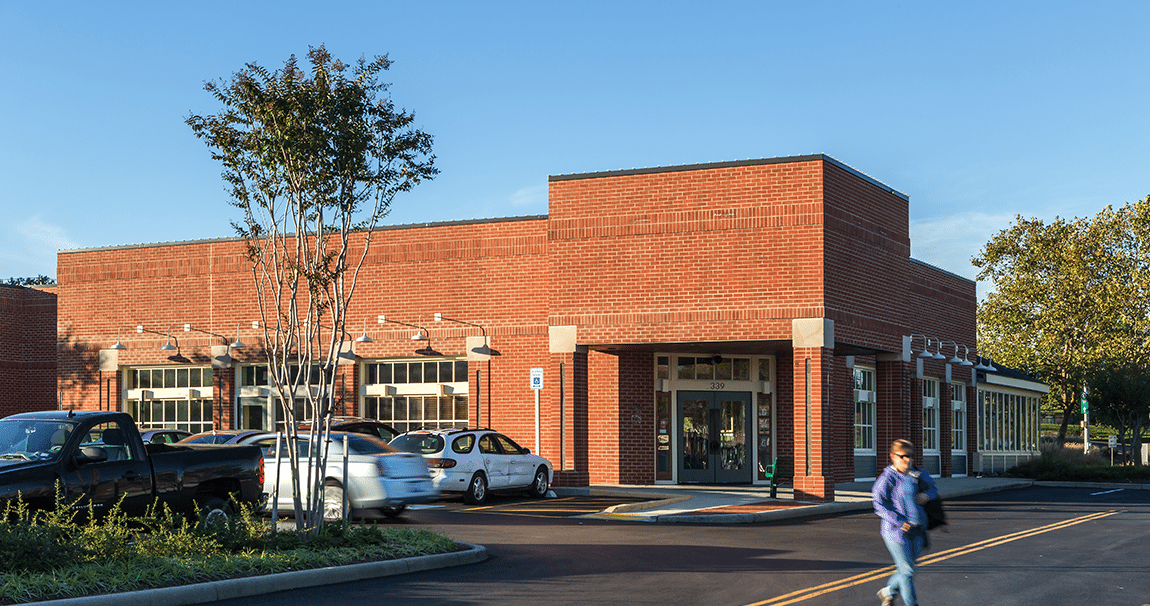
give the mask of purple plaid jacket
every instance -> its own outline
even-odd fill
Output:
[[[915,482],[913,490],[917,493],[917,479],[910,475],[904,476],[896,471],[892,465],[888,465],[872,487],[874,512],[882,519],[881,528],[882,536],[898,544],[904,544],[904,533],[900,527],[910,519],[902,491],[907,489],[901,482]],[[927,496],[931,499],[939,497],[934,479],[926,472],[917,468],[911,470],[918,472],[928,485]],[[927,518],[920,504],[914,506],[918,508],[917,517],[924,525]]]

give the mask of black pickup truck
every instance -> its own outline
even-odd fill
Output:
[[[124,512],[137,516],[158,499],[177,512],[191,514],[197,510],[231,512],[231,496],[240,502],[256,505],[263,498],[264,463],[261,449],[255,446],[232,446],[226,447],[144,444],[131,417],[123,413],[110,412],[50,411],[17,414],[0,419],[0,504],[21,497],[34,508],[50,509],[54,507],[57,481],[63,492],[61,502],[98,516],[122,498]]]

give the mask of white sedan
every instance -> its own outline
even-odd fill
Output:
[[[547,496],[553,476],[552,464],[545,458],[531,453],[529,449],[521,447],[508,437],[495,431],[479,429],[434,429],[412,431],[397,437],[389,443],[398,449],[422,455],[427,461],[436,490],[447,493],[462,493],[465,501],[472,504],[485,502],[489,491],[526,490],[532,497],[541,498]]]
[[[331,432],[324,481],[324,518],[331,520],[342,519],[344,493],[346,489],[350,513],[355,516],[369,516],[375,513],[390,517],[398,516],[411,504],[426,503],[438,499],[439,491],[434,487],[425,459],[393,448],[377,437],[354,433]],[[259,445],[265,451],[265,491],[270,498],[266,508],[271,509],[273,493],[279,513],[290,513],[294,508],[288,450],[281,447],[278,483],[276,477],[276,433],[265,433],[244,438],[243,443]],[[302,434],[296,446],[300,459],[300,489],[306,491],[308,469],[312,461],[310,441]],[[347,441],[347,483],[345,487],[343,470],[345,436]]]

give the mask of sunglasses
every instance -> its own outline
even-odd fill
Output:
[[[913,455],[908,454],[896,453],[892,453],[893,455],[902,459],[912,459]]]

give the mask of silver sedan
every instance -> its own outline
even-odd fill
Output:
[[[424,457],[400,451],[375,437],[356,433],[330,432],[324,483],[324,518],[331,520],[342,519],[345,490],[351,515],[360,517],[378,515],[393,517],[402,513],[408,505],[435,501],[440,493],[434,486]],[[281,437],[278,483],[276,476],[276,433],[264,433],[243,438],[243,443],[259,445],[265,451],[265,491],[270,496],[267,508],[271,509],[273,494],[279,512],[290,513],[294,508],[288,451],[281,446],[287,437]],[[310,443],[306,436],[301,436],[296,445],[300,461],[301,490],[305,490],[308,475],[313,459]],[[347,479],[344,485],[344,449],[345,437],[347,445]],[[320,456],[317,451],[314,459],[317,464]],[[315,465],[312,474],[320,468]]]

